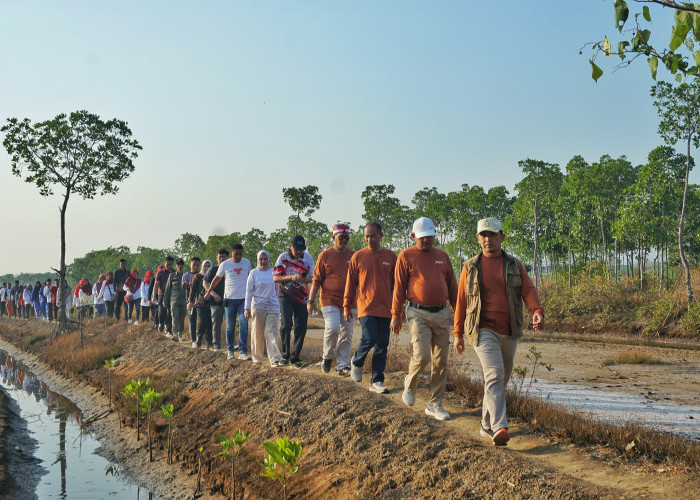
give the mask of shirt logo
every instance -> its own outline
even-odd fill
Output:
[[[242,268],[234,268],[233,271],[238,275],[240,275],[242,271]]]
[[[390,262],[384,261],[381,263],[386,266],[390,266],[391,264]]]
[[[438,264],[443,264],[445,263],[441,260],[436,260],[435,263]]]

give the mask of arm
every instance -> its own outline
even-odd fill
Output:
[[[446,260],[448,269],[447,283],[448,291],[448,296],[449,302],[453,310],[455,309],[456,305],[458,290],[458,286],[454,270],[448,255],[445,255]]]
[[[310,287],[307,308],[309,315],[316,311],[316,298],[325,279],[325,266],[323,265],[325,252],[322,252],[319,256],[317,265],[313,271],[313,275],[312,286]]]
[[[454,329],[453,333],[455,338],[454,343],[455,348],[460,355],[464,352],[465,345],[464,340],[464,324],[466,317],[466,288],[467,272],[466,268],[463,268],[460,277],[457,294],[454,319]]]
[[[352,306],[355,300],[356,290],[358,277],[357,262],[355,258],[352,258],[348,268],[343,303],[344,312],[346,321],[352,321]]]
[[[392,306],[392,317],[390,327],[392,333],[399,334],[402,326],[402,311],[404,303],[406,299],[406,290],[408,282],[408,268],[403,252],[398,257],[395,267],[394,274],[394,284]]]
[[[523,265],[519,262],[520,274],[522,283],[521,294],[527,308],[532,313],[533,329],[536,331],[540,331],[544,325],[544,311],[541,305],[537,291],[532,281],[525,270]]]

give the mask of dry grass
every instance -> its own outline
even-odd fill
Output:
[[[509,389],[506,396],[509,416],[530,424],[537,429],[580,446],[598,445],[612,449],[628,459],[643,459],[658,463],[668,463],[700,472],[700,445],[678,435],[651,430],[641,425],[628,423],[623,425],[599,422],[591,415],[567,409],[533,396],[522,395]],[[454,390],[471,404],[476,406],[480,405],[483,397],[483,382],[452,366],[448,373],[448,389]]]
[[[662,362],[658,359],[653,357],[647,353],[639,350],[633,350],[629,349],[627,350],[619,351],[613,356],[607,358],[601,363],[605,366],[616,364],[635,364],[646,365],[659,364]]]

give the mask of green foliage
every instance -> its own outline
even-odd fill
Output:
[[[682,333],[689,336],[693,336],[697,337],[700,336],[700,303],[696,300],[683,316],[680,321],[680,328]]]
[[[317,186],[307,185],[308,186],[297,188],[298,187],[283,188],[283,198],[290,206],[295,215],[294,232],[298,235],[298,227],[301,220],[301,214],[305,215],[306,217],[310,217],[312,213],[319,209],[322,197]]]
[[[290,477],[298,471],[299,467],[298,463],[302,455],[303,451],[301,441],[290,441],[289,436],[282,437],[273,442],[264,442],[263,446],[267,454],[262,464],[264,470],[262,476],[276,479],[280,481],[283,491],[283,498],[287,499],[287,484]]]
[[[137,442],[140,438],[140,427],[141,413],[140,411],[141,407],[140,402],[142,398],[142,394],[150,388],[150,378],[147,378],[145,381],[132,379],[129,384],[124,387],[123,392],[128,398],[134,399],[135,403],[137,427]]]
[[[674,16],[670,39],[664,37],[659,42],[652,42],[652,12],[649,5],[643,5],[641,11],[637,11],[631,16],[628,4],[625,0],[615,0],[613,5],[615,26],[622,38],[613,51],[611,41],[606,37],[601,41],[591,44],[593,54],[590,60],[592,67],[592,77],[596,82],[604,73],[594,62],[599,54],[606,56],[617,56],[619,60],[618,68],[626,66],[639,57],[645,57],[648,61],[652,78],[656,80],[659,61],[680,82],[684,77],[697,76],[700,63],[700,51],[698,45],[700,41],[700,5],[688,2],[678,2],[671,0],[638,0],[637,3],[652,4],[660,13],[665,14],[663,8],[670,9]],[[633,24],[627,24],[631,17]],[[668,49],[664,46],[668,39]],[[627,26],[631,27],[627,30],[623,30]]]
[[[218,434],[220,441],[221,450],[218,455],[224,457],[231,465],[232,489],[232,494],[231,498],[235,499],[236,484],[235,477],[235,463],[237,458],[245,446],[248,439],[251,433],[250,431],[245,432],[239,429],[234,435],[229,438],[222,434]]]
[[[172,419],[174,412],[174,407],[171,403],[167,405],[161,405],[161,410],[160,414],[163,420],[167,421],[168,425],[167,438],[167,463],[172,465],[173,445],[173,440]]]
[[[670,322],[678,315],[679,311],[677,301],[670,297],[659,299],[651,302],[645,307],[640,310],[640,316],[644,319],[646,324],[643,329],[643,334],[658,336],[664,333]]]
[[[143,411],[145,411],[147,416],[148,443],[149,457],[149,461],[152,461],[152,450],[151,427],[151,415],[153,410],[160,402],[162,398],[162,394],[158,393],[154,389],[150,387],[139,392],[138,402]]]

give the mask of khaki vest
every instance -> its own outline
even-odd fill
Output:
[[[466,282],[466,308],[465,331],[469,344],[475,347],[478,343],[478,336],[481,308],[480,290],[481,286],[481,265],[480,261],[482,252],[465,262],[463,267],[467,277]],[[514,257],[503,252],[504,274],[507,297],[509,307],[511,335],[514,339],[522,336],[523,318],[523,305],[521,292],[522,284],[520,273],[520,262]]]

